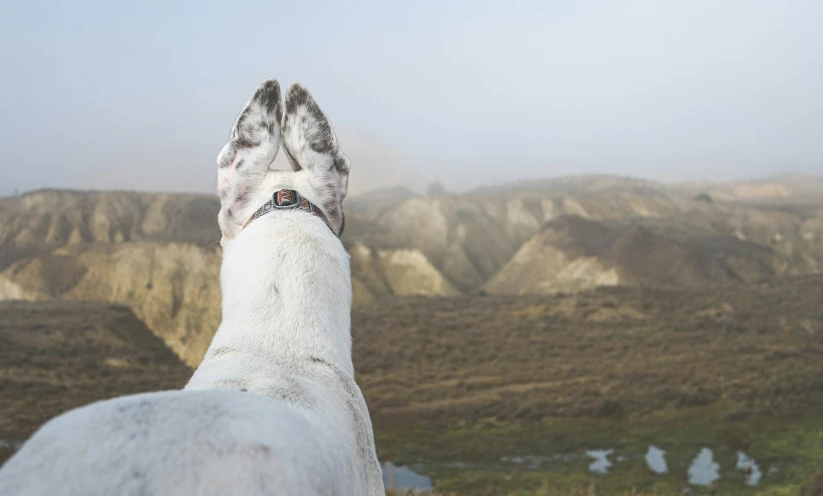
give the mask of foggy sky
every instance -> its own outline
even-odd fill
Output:
[[[547,2],[406,2],[391,6],[384,2],[121,2],[4,2],[0,22],[0,195],[43,187],[215,191],[215,157],[225,142],[234,119],[261,80],[276,76],[284,87],[296,80],[307,86],[336,127],[343,147],[353,159],[352,186],[356,191],[401,182],[417,187],[438,175],[451,190],[524,178],[587,173],[630,175],[669,181],[755,177],[786,171],[823,173],[823,3],[817,0],[631,1],[563,1]]]

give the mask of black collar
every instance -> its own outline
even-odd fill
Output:
[[[251,222],[264,215],[275,210],[286,210],[301,209],[315,215],[323,220],[327,226],[331,229],[329,222],[325,214],[313,204],[301,196],[294,190],[283,189],[274,193],[269,201],[262,206],[251,216],[243,227],[247,227]]]

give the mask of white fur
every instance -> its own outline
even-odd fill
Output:
[[[317,205],[342,200],[345,191],[324,192],[322,187],[346,188],[343,178],[331,184],[328,177],[348,175],[348,161],[343,174],[301,163],[299,171],[268,171],[276,154],[280,129],[252,147],[226,146],[236,155],[242,154],[248,168],[237,173],[237,156],[219,158],[224,254],[221,276],[223,320],[204,359],[184,390],[142,394],[100,402],[61,415],[44,425],[0,471],[0,495],[185,495],[385,495],[367,406],[354,380],[350,328],[351,286],[348,256],[338,238],[319,218],[301,210],[273,211],[242,229],[241,223],[277,189],[294,189]],[[238,119],[231,139],[245,139]],[[232,196],[243,190],[252,192],[244,203]],[[297,135],[286,146],[305,147]],[[226,212],[233,206],[243,211],[228,217]],[[300,161],[300,149],[291,152]],[[341,153],[335,142],[332,153]]]

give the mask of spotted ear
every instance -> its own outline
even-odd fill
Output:
[[[218,191],[221,201],[221,211],[218,219],[225,238],[230,238],[237,234],[248,216],[251,201],[261,188],[267,173],[279,150],[281,133],[282,107],[279,83],[273,79],[268,79],[261,84],[235,122],[229,141],[223,148],[217,158],[218,170]]]
[[[284,149],[292,166],[295,171],[306,171],[316,178],[319,185],[323,185],[327,190],[323,192],[330,200],[341,203],[347,193],[350,162],[339,146],[333,127],[304,86],[294,82],[288,89],[285,98],[286,110],[283,121],[283,139]]]

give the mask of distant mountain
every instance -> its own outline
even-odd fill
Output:
[[[819,203],[823,200],[823,176],[787,173],[760,179],[744,180],[727,183],[716,183],[706,182],[686,183],[678,187],[693,192],[701,191],[709,194],[715,199],[725,201],[766,201],[782,203],[790,202]]]
[[[419,196],[416,192],[404,187],[394,187],[369,191],[352,197],[348,197],[344,202],[345,211],[349,213],[360,212],[367,210],[383,210],[393,207],[406,200]]]
[[[569,194],[552,191],[542,193],[538,190],[516,193],[500,191],[411,198],[390,209],[370,213],[365,219],[359,215],[347,216],[347,232],[343,240],[353,245],[361,245],[376,253],[400,249],[418,251],[449,285],[464,294],[479,288],[504,266],[526,241],[539,231],[546,222],[562,215],[576,215],[591,219],[610,218],[665,217],[697,204],[692,200],[673,197],[651,189],[614,190],[592,193]],[[417,294],[409,291],[400,294]]]
[[[104,244],[143,241],[170,242],[183,242],[204,246],[221,238],[216,220],[220,203],[215,196],[187,194],[157,194],[114,191],[110,192],[55,190],[40,190],[0,202],[0,271],[18,259],[46,253],[63,246],[81,244]]]
[[[705,193],[718,201],[767,201],[815,203],[823,203],[823,175],[787,173],[758,179],[723,182],[699,181],[670,184],[639,178],[607,175],[591,175],[565,176],[553,178],[523,180],[475,189],[469,194],[520,193],[530,193],[547,194],[566,193],[573,194],[636,191],[653,191],[673,197],[690,196]]]
[[[549,222],[540,232],[527,242],[507,264],[483,286],[488,293],[511,294],[566,292],[605,286],[624,285],[662,287],[692,287],[719,282],[754,282],[774,276],[777,272],[775,254],[770,247],[704,228],[696,228],[666,220],[596,221],[574,216],[564,216]]]
[[[486,186],[475,189],[470,193],[482,194],[506,192],[507,193],[587,193],[619,190],[623,191],[644,189],[651,190],[665,190],[669,189],[662,183],[646,179],[623,176],[603,175],[573,175],[553,178],[522,180],[503,184],[496,186]]]

